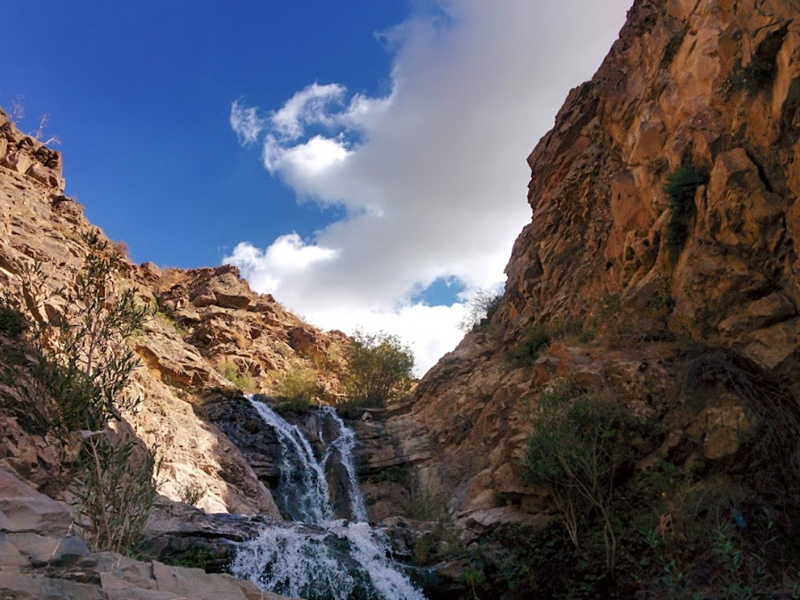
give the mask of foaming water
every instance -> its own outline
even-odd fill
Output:
[[[287,422],[269,407],[250,396],[249,400],[267,425],[275,431],[281,446],[280,481],[277,491],[278,501],[295,522],[267,524],[257,538],[239,544],[231,569],[232,574],[252,581],[264,590],[311,600],[426,600],[390,557],[387,541],[382,533],[369,527],[366,504],[359,488],[353,453],[358,440],[332,407],[321,408],[318,435],[324,445],[323,429],[327,418],[334,423],[334,437],[326,446],[322,457],[318,460],[311,445],[298,427]],[[345,474],[351,521],[332,520],[333,511],[325,469],[335,455]]]
[[[320,411],[333,420],[337,426],[338,436],[328,447],[322,462],[324,466],[334,451],[339,453],[340,461],[346,472],[349,495],[350,509],[352,520],[358,522],[368,522],[368,516],[365,502],[360,490],[356,473],[354,461],[354,450],[357,442],[353,431],[346,426],[333,407],[324,407]]]
[[[280,478],[281,483],[277,491],[279,496],[278,501],[291,516],[293,520],[318,524],[331,519],[330,494],[323,466],[316,458],[310,445],[297,426],[288,423],[267,405],[248,395],[248,398],[266,424],[275,430],[281,447]]]
[[[233,575],[249,579],[266,590],[285,595],[310,599],[351,600],[355,598],[397,600],[425,600],[423,594],[412,586],[410,581],[387,556],[386,543],[378,532],[371,529],[367,523],[349,523],[334,521],[313,529],[297,524],[265,528],[258,538],[241,544],[231,568]]]

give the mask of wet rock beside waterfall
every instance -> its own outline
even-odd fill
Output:
[[[277,486],[280,473],[281,447],[277,436],[273,429],[265,427],[263,420],[247,398],[241,395],[216,394],[210,397],[200,410],[205,418],[219,427],[231,441],[241,452],[259,479],[273,487]]]

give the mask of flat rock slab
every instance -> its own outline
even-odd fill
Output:
[[[15,533],[35,532],[41,535],[54,536],[67,536],[73,524],[71,516],[67,508],[48,497],[34,490],[6,469],[0,468],[0,532]]]
[[[69,567],[75,565],[81,558],[89,556],[91,553],[83,540],[76,536],[60,537],[41,536],[35,533],[14,533],[6,535],[6,540],[13,544],[23,556],[28,558],[32,567],[52,566],[59,567]]]
[[[65,580],[38,576],[34,574],[11,574],[0,571],[0,597],[4,598],[8,596],[15,599],[58,600],[105,600],[105,596],[99,587]]]
[[[158,590],[170,592],[199,600],[247,600],[239,585],[234,581],[219,575],[212,576],[199,569],[172,567],[153,561],[153,573],[157,583]]]

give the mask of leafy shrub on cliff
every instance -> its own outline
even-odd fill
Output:
[[[95,552],[103,550],[133,555],[158,494],[156,490],[157,461],[152,450],[134,440],[109,432],[100,432],[87,439],[79,456],[77,473],[71,489],[79,501],[77,511],[82,520],[83,532]]]
[[[189,481],[179,489],[179,495],[182,502],[194,506],[206,495],[208,488],[204,485],[195,481]]]
[[[140,400],[125,393],[130,376],[139,363],[135,354],[125,341],[139,330],[151,313],[149,307],[137,301],[135,287],[115,293],[115,278],[122,261],[107,241],[101,239],[96,231],[89,231],[81,237],[88,248],[82,268],[71,285],[51,293],[47,293],[46,276],[40,264],[21,266],[22,298],[6,299],[15,310],[22,312],[29,322],[33,341],[48,360],[42,368],[42,378],[59,404],[59,414],[52,424],[61,436],[77,430],[99,431],[112,418],[121,420],[120,410],[133,408]],[[62,295],[64,311],[50,318],[40,308],[47,297]]]
[[[150,314],[149,307],[138,302],[134,287],[117,293],[115,279],[123,260],[108,241],[102,239],[95,230],[81,235],[88,250],[83,265],[72,284],[48,295],[44,269],[38,264],[20,268],[23,297],[9,300],[13,309],[26,313],[33,340],[46,359],[41,365],[39,377],[58,405],[50,423],[53,432],[64,440],[75,439],[76,431],[83,440],[77,459],[72,466],[74,476],[71,491],[78,500],[77,512],[82,516],[82,527],[94,549],[130,552],[138,541],[156,496],[154,451],[108,427],[109,420],[123,421],[122,411],[136,407],[140,399],[129,394],[126,386],[139,361],[125,341],[140,329]],[[63,312],[50,318],[40,308],[47,296],[57,294],[63,297]]]
[[[547,326],[536,324],[531,327],[520,341],[506,352],[506,359],[513,364],[519,366],[529,366],[533,364],[539,356],[540,352],[550,346],[552,339]]]
[[[464,317],[459,323],[459,329],[464,332],[476,331],[488,324],[499,305],[503,295],[492,290],[486,289],[479,289],[466,305],[466,311]]]
[[[676,387],[662,389],[663,399],[681,397],[678,413],[671,408],[658,419],[664,429],[647,420],[637,419],[565,379],[545,390],[530,417],[533,431],[524,466],[527,481],[545,486],[557,522],[538,532],[521,531],[500,541],[510,552],[498,567],[502,577],[524,597],[569,598],[632,598],[710,598],[729,599],[799,597],[796,525],[800,520],[797,461],[800,435],[800,410],[783,384],[730,350],[691,344],[665,364]],[[706,452],[708,438],[693,439],[685,424],[667,434],[676,424],[673,418],[687,419],[686,410],[701,420],[707,407],[730,403],[735,398],[749,422],[739,439],[740,449],[725,459],[712,459]],[[604,509],[586,495],[600,490],[597,496],[608,509],[610,531]],[[612,571],[608,570],[609,542],[616,542]]]
[[[670,205],[672,216],[667,228],[666,245],[672,259],[676,259],[683,249],[688,239],[688,230],[690,222],[695,213],[695,204],[694,200],[697,188],[708,183],[708,172],[691,164],[680,165],[668,178],[664,190],[670,199]]]
[[[769,60],[755,53],[747,65],[742,66],[741,63],[737,64],[732,73],[725,83],[726,87],[729,92],[733,92],[744,90],[755,93],[767,87],[773,79],[775,71],[775,67],[774,60]]]
[[[242,372],[235,362],[230,360],[222,363],[217,367],[219,372],[229,381],[235,385],[238,389],[246,393],[253,393],[257,390],[255,381],[250,373],[246,371]]]
[[[278,402],[275,407],[279,413],[292,412],[300,414],[305,413],[309,410],[313,402],[319,398],[324,391],[318,382],[318,373],[313,369],[306,367],[296,366],[289,369],[284,375],[278,386],[277,394]]]
[[[13,308],[4,300],[0,299],[0,334],[13,339],[18,339],[28,327],[28,323],[24,316],[18,311]]]
[[[616,471],[630,458],[628,449],[629,435],[635,428],[635,422],[617,403],[583,392],[571,379],[556,381],[541,393],[530,415],[532,429],[526,450],[524,477],[526,483],[544,486],[549,490],[552,503],[576,548],[581,546],[579,526],[591,511],[596,514],[601,524],[606,553],[606,568],[610,573],[615,565],[617,546],[612,505],[615,493]]]
[[[412,373],[414,358],[411,349],[396,336],[384,333],[370,334],[358,331],[353,337],[345,380],[350,402],[360,407],[383,407],[387,402],[399,397],[408,392],[412,382]]]

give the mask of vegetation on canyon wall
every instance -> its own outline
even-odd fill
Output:
[[[357,332],[353,336],[345,382],[348,392],[348,401],[354,405],[362,407],[380,407],[408,392],[412,382],[412,373],[414,358],[411,350],[398,336],[382,333],[373,333]]]
[[[554,521],[539,531],[513,526],[500,528],[475,546],[470,564],[480,565],[486,574],[476,592],[480,597],[507,585],[510,597],[581,598],[711,598],[730,600],[771,597],[800,598],[800,551],[795,541],[800,520],[800,412],[784,382],[730,349],[701,345],[664,330],[662,341],[640,343],[632,347],[657,346],[670,351],[666,371],[669,383],[661,389],[656,411],[632,407],[626,398],[613,395],[612,388],[577,382],[574,376],[555,379],[522,404],[530,427],[524,455],[524,483],[545,492],[544,502]],[[689,412],[710,404],[704,411],[708,419],[737,419],[741,438],[727,434],[706,438],[705,461],[695,454],[686,435],[673,429]],[[601,351],[617,326],[608,320],[593,347]],[[508,554],[497,560],[498,547]],[[625,307],[615,318],[626,319]],[[511,368],[533,369],[530,364]]]
[[[131,395],[128,385],[131,375],[139,361],[125,340],[138,332],[150,314],[150,309],[136,298],[136,289],[116,291],[114,277],[120,266],[120,257],[112,246],[91,230],[82,235],[89,251],[73,285],[50,293],[44,273],[38,262],[19,265],[22,281],[22,297],[5,294],[0,307],[0,333],[19,342],[26,331],[33,350],[39,355],[35,376],[45,392],[31,409],[32,418],[42,429],[56,437],[64,448],[67,471],[62,482],[77,499],[75,507],[84,533],[93,549],[130,553],[135,550],[156,497],[155,473],[157,466],[154,450],[146,447],[122,426],[122,413],[134,410],[140,399]],[[60,311],[46,310],[46,305],[63,307]]]

